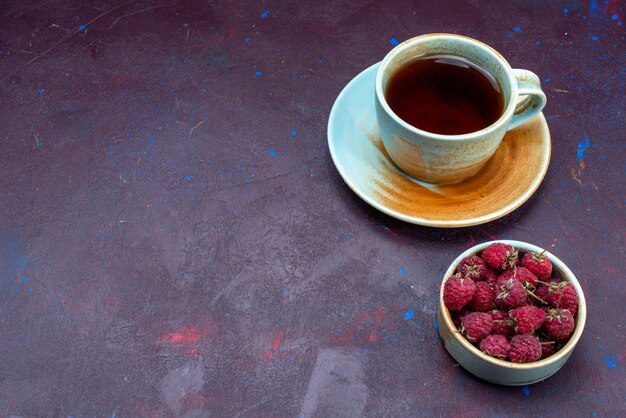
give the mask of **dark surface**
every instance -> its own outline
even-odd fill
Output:
[[[1,137],[0,149],[0,415],[32,417],[247,416],[625,416],[624,176],[625,12],[621,1],[371,1],[260,2],[138,1],[116,8],[122,1],[44,1],[27,3],[5,1],[0,10]],[[496,47],[513,65],[540,73],[548,99],[546,113],[553,140],[552,164],[540,189],[519,210],[496,222],[466,229],[444,230],[405,224],[368,207],[343,183],[327,151],[326,126],[330,108],[344,85],[362,70],[382,58],[394,43],[419,34],[444,31],[466,34]],[[589,316],[585,333],[567,365],[549,380],[524,388],[498,387],[475,379],[457,366],[442,346],[434,325],[438,285],[446,267],[465,247],[494,237],[517,239],[545,246],[557,242],[553,252],[570,266],[586,290]]]

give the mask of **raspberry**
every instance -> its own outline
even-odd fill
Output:
[[[548,304],[547,300],[550,288],[550,286],[554,284],[555,285],[560,282],[554,280],[547,284],[540,284],[540,285],[536,287],[535,291],[533,292],[535,296],[540,299],[545,303],[540,302],[540,306],[543,306]]]
[[[540,338],[540,342],[542,350],[542,355],[541,359],[546,358],[552,355],[556,352],[557,345],[556,342],[545,338]]]
[[[547,334],[553,339],[558,342],[565,342],[570,338],[574,331],[575,327],[575,321],[572,314],[568,309],[549,309],[544,327]]]
[[[519,334],[527,334],[533,332],[541,327],[546,319],[546,312],[540,308],[533,306],[524,306],[511,310],[509,314],[515,323],[515,331]]]
[[[468,278],[462,278],[457,275],[453,275],[445,282],[443,298],[444,303],[449,310],[454,311],[459,311],[472,300],[476,287],[472,279]]]
[[[495,334],[507,336],[511,336],[514,334],[513,323],[508,314],[505,312],[497,310],[493,310],[491,313],[493,324],[492,333]]]
[[[520,282],[513,278],[502,280],[499,278],[496,284],[496,292],[497,294],[495,302],[500,309],[508,310],[523,306],[526,304],[526,290]]]
[[[511,246],[501,243],[492,244],[484,250],[481,257],[485,261],[486,265],[497,270],[502,270],[514,267],[518,258],[518,252]]]
[[[506,270],[500,275],[500,278],[515,278],[526,287],[535,287],[537,284],[537,277],[525,267],[514,267],[514,268]]]
[[[525,334],[521,335],[516,335],[511,339],[510,344],[511,345],[509,353],[509,357],[512,362],[519,363],[525,363],[537,361],[541,358],[542,350],[540,342],[538,338],[530,334]]]
[[[486,266],[485,281],[493,285],[495,285],[495,284],[497,280],[497,273],[492,269]]]
[[[576,316],[578,305],[578,297],[575,288],[571,283],[565,282],[559,282],[555,283],[551,283],[545,300],[553,307],[558,308],[567,309],[571,312],[572,316]]]
[[[486,282],[482,281],[477,283],[476,284],[476,290],[469,306],[476,311],[485,312],[490,310],[494,308],[495,293],[492,286]]]
[[[541,280],[546,280],[550,278],[552,270],[552,264],[548,257],[543,253],[530,252],[529,250],[522,258],[522,265],[536,276]]]
[[[467,257],[463,259],[459,265],[458,269],[458,273],[463,277],[468,277],[475,281],[480,281],[486,279],[486,271],[485,262],[479,257],[475,255]]]
[[[490,335],[483,339],[480,343],[480,350],[493,357],[505,360],[508,355],[510,348],[510,344],[508,340],[505,336],[501,335]]]
[[[472,312],[474,312],[467,307],[463,307],[460,311],[452,313],[453,322],[455,326],[459,329],[461,328],[461,322],[463,318],[464,317],[468,314]]]
[[[493,326],[493,322],[490,314],[479,312],[472,312],[462,318],[462,332],[469,342],[474,343],[479,342],[490,334]]]

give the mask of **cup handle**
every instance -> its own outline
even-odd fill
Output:
[[[531,71],[520,69],[512,69],[513,73],[517,80],[518,86],[518,95],[519,99],[513,116],[508,128],[508,130],[516,128],[529,120],[539,113],[544,107],[546,103],[546,97],[541,88],[539,77]]]

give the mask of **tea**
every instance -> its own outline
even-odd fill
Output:
[[[436,134],[457,135],[478,131],[489,126],[499,119],[503,111],[503,96],[499,86],[494,77],[484,69],[465,59],[454,56],[441,55],[417,59],[396,71],[390,76],[385,93],[386,101],[394,112],[403,120],[416,128]]]

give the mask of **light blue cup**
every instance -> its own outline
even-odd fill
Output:
[[[546,97],[541,89],[539,77],[527,70],[513,69],[501,55],[489,46],[467,37],[451,34],[429,34],[410,39],[396,46],[383,60],[378,70],[376,78],[376,113],[382,141],[390,157],[401,170],[417,179],[436,184],[455,183],[471,177],[484,165],[495,152],[507,131],[515,128],[530,120],[542,110],[546,103]],[[479,131],[461,135],[442,135],[425,131],[410,125],[395,114],[386,101],[384,93],[391,75],[401,68],[419,58],[436,55],[457,56],[473,62],[493,75],[500,87],[504,97],[504,111],[498,120],[491,125]]]

